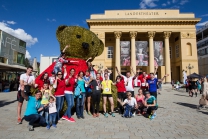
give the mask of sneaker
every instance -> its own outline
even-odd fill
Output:
[[[22,119],[20,118],[17,119],[17,124],[22,124]]]
[[[99,113],[98,114],[97,112],[96,117],[99,117]]]
[[[49,124],[48,126],[47,124],[46,129],[49,130],[50,128]]]
[[[75,122],[74,118],[70,117],[69,119],[68,116],[66,120],[70,122]]]
[[[56,124],[52,124],[52,127],[57,128]]]
[[[27,126],[29,130],[30,131],[34,131],[34,130],[33,126],[29,125]]]
[[[92,115],[91,112],[87,112],[87,114],[91,116]]]
[[[83,119],[85,119],[85,117],[83,116],[80,117]]]
[[[96,118],[98,116],[94,113],[93,112],[93,117]]]
[[[107,119],[108,116],[108,113],[104,113],[104,115]]]
[[[115,115],[112,111],[112,115],[111,113],[112,117],[115,117]]]
[[[80,116],[77,116],[78,119],[80,119]]]
[[[63,117],[62,115],[62,120],[67,120],[68,117],[64,115]]]
[[[134,114],[133,112],[132,117],[135,117],[135,113]]]

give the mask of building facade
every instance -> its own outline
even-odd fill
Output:
[[[197,35],[196,33],[197,41],[197,46],[198,58],[199,70],[199,74],[203,76],[204,76],[208,75],[208,22],[205,26],[197,30]]]
[[[130,67],[131,65],[135,72],[137,68],[141,68],[148,73],[153,72],[156,65],[158,67],[158,78],[162,78],[165,74],[169,74],[172,76],[167,77],[165,82],[171,82],[171,80],[178,80],[182,81],[183,79],[182,71],[186,69],[189,64],[193,65],[194,68],[190,71],[198,73],[197,47],[196,46],[196,29],[195,25],[201,20],[195,17],[194,13],[180,13],[179,10],[108,10],[103,14],[92,14],[89,19],[86,20],[91,31],[98,35],[99,38],[104,42],[105,46],[103,54],[96,58],[93,62],[94,65],[101,65],[110,69],[115,72],[115,67],[118,67],[121,71],[123,73],[130,71]]]
[[[46,69],[54,62],[58,59],[58,56],[45,56],[41,55],[40,58],[40,74]]]

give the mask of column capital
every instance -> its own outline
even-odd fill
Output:
[[[164,33],[164,36],[162,36],[166,39],[167,39],[171,36],[171,32],[170,31],[166,31],[162,33]]]
[[[122,37],[122,32],[120,31],[115,31],[114,34],[116,39],[120,39],[121,35]]]
[[[148,31],[150,32],[146,32],[148,33],[148,37],[151,39],[153,39],[155,35],[155,31]]]
[[[135,39],[137,35],[137,32],[135,31],[130,31],[130,35],[131,39]]]

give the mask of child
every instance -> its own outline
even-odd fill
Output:
[[[56,104],[56,99],[51,93],[49,101],[49,122],[47,126],[48,131],[50,128],[51,123],[53,127],[56,128],[57,128],[56,123],[56,117],[57,113]]]
[[[135,96],[137,103],[138,115],[139,115],[143,114],[144,102],[144,98],[146,97],[144,97],[142,89],[139,89],[138,91],[138,95]]]
[[[55,80],[55,72],[54,71],[50,74],[53,74],[49,77],[50,85],[53,85]]]
[[[87,59],[86,62],[86,63],[88,67],[89,72],[90,70],[90,76],[93,78],[91,79],[96,79],[96,74],[94,68],[92,68],[96,65],[92,65],[91,61],[89,60],[93,59],[91,57]]]
[[[42,89],[41,90],[42,94],[41,107],[43,107],[43,109],[40,113],[40,114],[42,117],[44,113],[45,117],[45,118],[47,125],[48,123],[48,106],[49,100],[48,102],[49,98],[49,97],[51,93],[48,88],[49,84],[48,86],[48,83],[45,82]],[[52,88],[51,86],[50,88]]]
[[[127,118],[128,116],[130,118],[134,115],[132,114],[135,107],[136,109],[137,107],[136,99],[133,97],[131,97],[131,92],[128,92],[126,93],[127,99],[125,99],[123,103],[119,100],[118,100],[122,106],[125,106],[124,111],[124,115],[123,116]]]

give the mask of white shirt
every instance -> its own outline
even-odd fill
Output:
[[[122,76],[124,79],[125,83],[129,83],[125,86],[126,90],[127,91],[134,91],[133,83],[134,83],[133,77],[131,77],[127,78],[126,76],[122,75]]]
[[[56,106],[56,102],[52,102],[54,103],[49,103],[49,114],[57,112]]]
[[[138,103],[136,103],[136,99],[133,97],[131,97],[131,100],[126,99],[125,98],[124,103],[130,105],[130,106],[134,106]]]
[[[26,73],[23,74],[21,74],[20,77],[20,81],[23,80],[25,82],[29,84],[33,83],[34,80],[35,82],[35,77],[32,75],[28,75],[30,76],[26,75]],[[19,88],[18,90],[20,90],[20,85]]]

